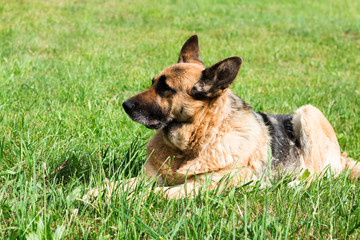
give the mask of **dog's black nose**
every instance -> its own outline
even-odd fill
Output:
[[[131,113],[135,106],[135,104],[131,101],[125,101],[122,105],[126,113],[129,114]]]

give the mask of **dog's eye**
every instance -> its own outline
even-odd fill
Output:
[[[177,92],[176,91],[176,90],[170,87],[166,82],[167,77],[165,75],[161,75],[163,76],[160,76],[158,82],[156,86],[156,91],[160,96],[165,97],[169,96]]]

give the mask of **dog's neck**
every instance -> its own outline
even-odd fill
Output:
[[[229,91],[218,98],[211,100],[209,104],[195,114],[191,122],[174,122],[162,130],[163,138],[166,144],[170,147],[179,150],[188,155],[201,153],[201,148],[207,145],[206,143],[214,139],[214,134],[218,133],[218,128],[222,127],[224,123],[228,119],[231,112],[230,103],[232,93]]]

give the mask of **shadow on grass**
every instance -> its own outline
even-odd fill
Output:
[[[108,146],[105,148],[100,150],[100,154],[85,153],[78,150],[68,150],[63,156],[58,165],[54,165],[54,170],[46,176],[46,180],[51,181],[61,182],[65,184],[69,182],[72,179],[81,179],[86,182],[89,181],[91,174],[97,175],[102,174],[107,178],[113,178],[121,174],[123,177],[128,178],[138,175],[146,159],[145,140],[141,136],[134,139],[129,146],[120,157],[118,154]]]

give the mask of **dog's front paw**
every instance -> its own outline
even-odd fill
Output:
[[[295,181],[292,181],[286,185],[289,187],[290,187],[294,188],[300,185],[301,182],[298,180],[293,180]]]
[[[82,200],[87,201],[91,199],[97,198],[99,194],[99,189],[93,189],[89,191],[82,197]]]
[[[82,198],[85,201],[87,201],[95,199],[99,197],[99,194],[106,194],[104,195],[106,199],[110,199],[114,191],[118,184],[118,182],[117,181],[113,182],[111,182],[107,179],[105,179],[104,183],[106,184],[100,188],[102,189],[96,188],[92,189],[87,192]]]

